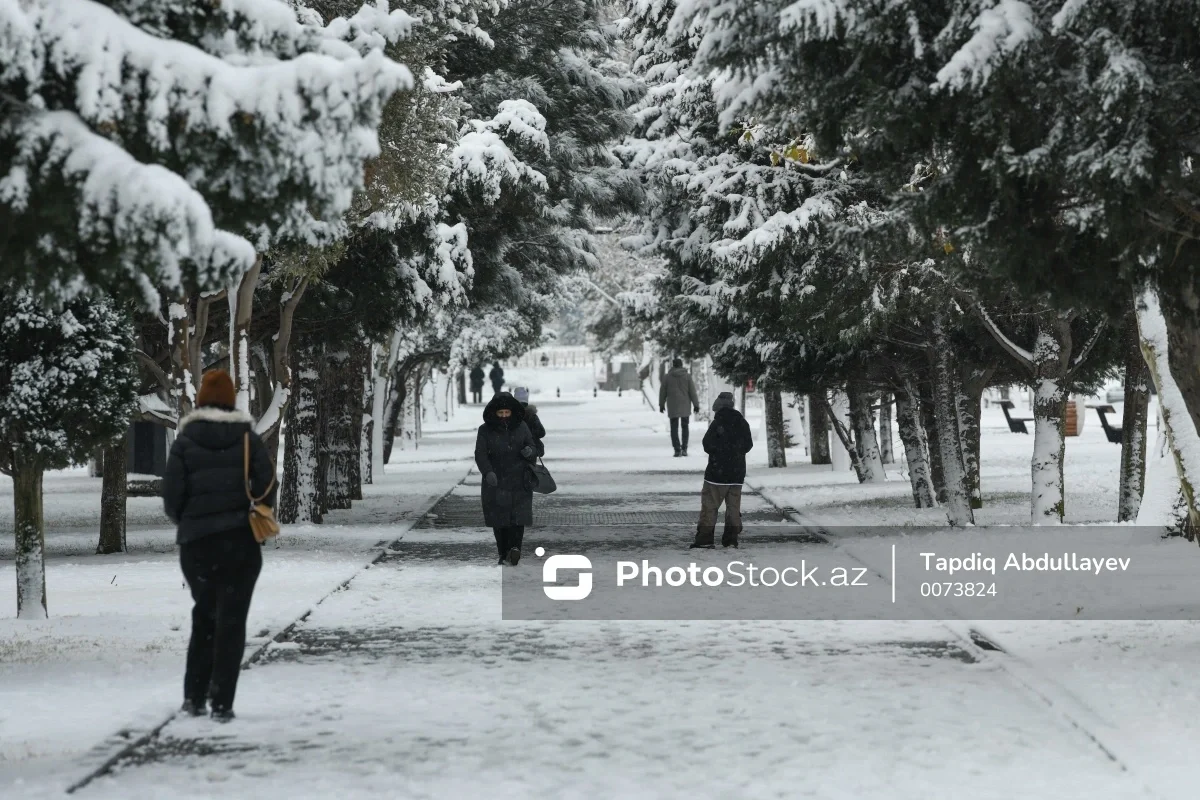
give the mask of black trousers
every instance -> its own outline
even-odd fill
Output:
[[[671,440],[674,447],[678,449],[687,447],[689,439],[689,417],[670,417],[671,435]]]
[[[472,402],[479,405],[482,401],[482,388],[478,389],[472,389]]]
[[[184,699],[200,704],[210,697],[214,709],[228,710],[232,708],[246,643],[246,622],[254,588],[262,566],[262,550],[248,526],[243,529],[213,534],[197,541],[181,545],[181,567],[193,598],[192,627],[184,683]]]
[[[497,545],[498,553],[501,558],[505,557],[511,548],[520,548],[522,544],[524,531],[524,526],[507,526],[493,528],[495,538]]]

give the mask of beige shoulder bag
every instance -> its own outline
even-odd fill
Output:
[[[250,501],[249,522],[256,540],[260,544],[278,535],[281,530],[273,509],[262,502],[270,493],[276,481],[273,474],[267,488],[261,496],[257,498],[253,497],[250,473],[251,451],[250,434],[247,432],[244,438],[244,471],[246,494]]]

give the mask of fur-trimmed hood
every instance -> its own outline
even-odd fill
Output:
[[[196,409],[181,419],[177,428],[177,432],[181,432],[191,423],[201,421],[224,423],[241,423],[254,424],[254,418],[242,410],[229,410],[216,407],[202,407]]]
[[[538,408],[533,403],[527,403],[524,407],[524,413],[527,420],[531,416],[537,416],[538,412]]]
[[[208,450],[224,450],[239,444],[247,431],[253,431],[254,419],[248,413],[237,410],[230,410],[209,406],[197,409],[183,418],[177,429],[177,436],[189,439],[197,445]]]

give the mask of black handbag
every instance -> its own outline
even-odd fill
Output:
[[[539,457],[538,463],[530,466],[534,481],[532,491],[543,494],[549,494],[554,492],[557,488],[556,482]]]

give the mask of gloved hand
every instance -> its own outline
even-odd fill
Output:
[[[494,487],[498,486],[498,480],[497,475],[493,472],[488,472],[485,477],[485,480],[489,486]]]
[[[527,445],[521,449],[520,453],[525,459],[531,458],[534,454],[534,447]]]
[[[661,406],[660,407],[660,413],[665,413],[665,407]]]
[[[700,408],[698,405],[694,407],[694,412],[695,414],[699,414],[700,410]]]

